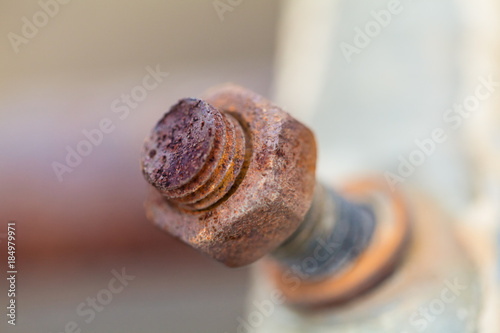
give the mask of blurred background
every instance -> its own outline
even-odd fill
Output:
[[[334,183],[368,173],[397,172],[399,155],[406,157],[415,149],[415,140],[426,139],[436,127],[445,127],[442,114],[474,93],[480,77],[500,79],[498,44],[500,7],[493,1],[402,1],[388,23],[362,47],[356,44],[356,31],[374,19],[371,10],[388,9],[388,1],[321,0],[311,4],[305,1],[143,1],[30,1],[0,3],[0,117],[0,237],[5,236],[8,220],[17,221],[18,315],[16,328],[1,320],[1,332],[62,332],[72,320],[85,332],[235,332],[238,325],[237,317],[243,315],[250,268],[228,269],[156,229],[146,220],[143,208],[147,187],[139,170],[139,153],[143,140],[160,116],[180,98],[200,96],[210,86],[226,82],[238,83],[275,101],[315,130],[319,147],[318,177]],[[493,93],[458,129],[446,129],[449,138],[403,183],[425,189],[451,213],[481,236],[490,236],[482,256],[489,280],[499,279],[494,267],[498,259],[493,235],[498,234],[500,195],[500,132],[499,93]],[[136,277],[87,323],[76,311],[77,306],[107,287],[114,271],[125,271]],[[87,133],[98,128],[105,118],[114,126],[79,162],[58,175],[55,165],[65,165],[68,152],[76,149]],[[120,112],[115,107],[138,92],[146,76],[159,69],[156,86]],[[2,270],[7,257],[5,238],[0,238]],[[2,299],[8,286],[4,278],[0,284]],[[346,43],[358,50],[346,56]]]

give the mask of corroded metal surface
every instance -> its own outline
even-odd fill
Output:
[[[376,224],[376,218],[373,205],[345,199],[330,188],[326,187],[320,183],[316,183],[316,190],[312,205],[298,229],[276,250],[272,253],[272,257],[285,269],[294,268],[294,272],[303,280],[314,281],[320,281],[333,275],[351,265],[367,247],[372,238]]]
[[[225,130],[224,135],[212,133],[214,138],[211,148],[206,144],[182,143],[181,148],[189,146],[198,148],[194,158],[204,165],[195,167],[195,163],[185,162],[189,169],[184,171],[181,180],[176,180],[173,184],[164,178],[150,176],[162,167],[155,159],[156,155],[162,156],[170,152],[159,151],[149,156],[152,142],[168,134],[162,132],[176,127],[177,118],[165,115],[163,120],[173,122],[169,125],[163,123],[160,128],[156,127],[151,138],[146,140],[143,156],[143,171],[148,181],[155,186],[146,205],[148,217],[158,226],[192,246],[229,266],[242,266],[251,263],[277,247],[293,233],[302,221],[311,204],[315,182],[316,148],[312,132],[285,112],[259,95],[238,86],[226,85],[214,89],[206,94],[205,101],[209,104],[195,104],[192,112],[213,128],[217,114],[212,112],[212,107],[223,115]],[[232,144],[225,143],[222,155],[219,159],[212,160],[208,157],[222,136]],[[208,164],[213,170],[206,181],[192,183]],[[213,137],[207,131],[204,135],[208,143]],[[232,166],[226,166],[229,159]],[[190,124],[181,117],[183,123]],[[160,150],[167,145],[159,145]],[[180,190],[184,185],[188,190]]]
[[[269,277],[284,295],[288,304],[303,309],[320,308],[343,304],[365,294],[387,278],[398,266],[406,254],[410,242],[411,227],[406,200],[400,192],[391,190],[383,180],[369,179],[351,183],[341,191],[342,195],[355,202],[372,206],[375,210],[377,223],[375,233],[367,247],[355,261],[350,262],[348,266],[334,271],[320,280],[310,279],[306,276],[297,275],[299,283],[290,284],[290,268],[285,268],[270,260],[267,262]],[[317,265],[322,261],[317,253],[310,256]],[[334,247],[320,246],[323,252],[336,249]],[[294,270],[293,274],[301,273],[300,270]],[[308,263],[305,258],[301,264]],[[356,244],[352,244],[351,248],[355,248]]]
[[[147,181],[163,193],[168,194],[169,190],[175,189],[187,183],[200,172],[207,160],[214,147],[214,142],[219,143],[216,139],[216,130],[221,130],[222,117],[218,111],[203,101],[192,99],[184,99],[170,109],[156,125],[149,139],[145,141],[144,153],[142,157],[142,169]]]

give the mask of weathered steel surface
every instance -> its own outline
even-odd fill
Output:
[[[145,142],[142,159],[143,171],[148,182],[154,186],[146,206],[148,217],[157,225],[192,246],[229,266],[242,266],[253,262],[277,247],[293,233],[302,221],[311,204],[315,182],[316,148],[314,137],[311,131],[288,114],[259,95],[238,86],[226,85],[214,89],[208,93],[203,101],[190,99],[182,101],[163,117]],[[167,140],[156,145],[158,138]],[[222,126],[218,115],[222,115]]]

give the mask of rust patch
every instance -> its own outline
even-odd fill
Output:
[[[195,192],[191,194],[175,200],[173,202],[179,203],[183,206],[185,205],[194,204],[203,199],[213,192],[216,187],[219,186],[230,168],[232,167],[236,152],[235,138],[236,132],[235,124],[229,120],[227,115],[223,115],[227,135],[225,139],[226,144],[220,160],[214,161],[216,166],[211,178],[201,187]],[[191,209],[188,205],[187,209]],[[195,210],[199,208],[192,208]]]
[[[142,165],[143,173],[147,181],[163,193],[186,184],[199,173],[205,164],[213,148],[215,139],[217,110],[204,101],[193,99],[183,99],[171,108],[156,125],[151,135],[145,142],[142,157]]]
[[[207,162],[214,171],[204,184],[189,185],[206,165],[192,171],[195,165],[191,161],[186,164],[188,170],[176,170],[183,173],[181,186],[190,187],[190,193],[179,193],[178,197],[168,197],[174,190],[153,191],[146,205],[148,216],[156,225],[194,247],[229,266],[235,267],[251,263],[277,247],[293,233],[302,221],[312,202],[315,180],[316,147],[314,137],[310,130],[279,108],[255,93],[234,85],[226,85],[212,89],[206,95],[205,100],[208,106],[203,110],[221,110],[225,120],[226,140],[220,160],[199,159],[200,163]],[[144,150],[143,163],[145,159],[161,160],[161,150],[151,154],[153,148]],[[156,184],[156,177],[145,178],[158,189],[166,188]],[[203,154],[210,156],[213,148],[204,147]],[[216,145],[219,136],[212,132],[214,136],[212,147]],[[166,167],[159,163],[154,166],[158,169]],[[212,118],[217,116],[211,111]],[[185,175],[189,171],[191,178]]]

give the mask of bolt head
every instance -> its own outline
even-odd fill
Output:
[[[191,246],[229,266],[234,267],[250,264],[276,248],[294,232],[302,221],[311,204],[315,185],[316,146],[313,133],[306,127],[288,114],[261,96],[243,88],[233,85],[226,85],[212,89],[205,95],[205,101],[220,111],[229,113],[238,120],[245,132],[246,140],[245,162],[236,183],[222,200],[208,209],[200,211],[185,211],[165,199],[157,189],[153,188],[145,205],[149,219],[158,226]]]

